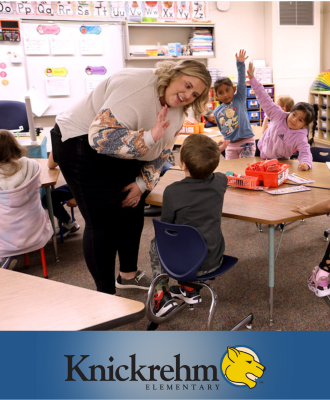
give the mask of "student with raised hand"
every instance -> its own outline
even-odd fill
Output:
[[[313,291],[317,297],[322,297],[330,295],[330,242],[320,264],[314,268],[310,277],[307,282],[309,289]],[[292,211],[301,213],[301,214],[305,215],[322,214],[326,214],[330,213],[330,199],[328,200],[321,201],[312,205],[297,205]]]
[[[278,159],[280,158],[289,159],[297,149],[299,152],[299,170],[307,170],[312,168],[312,156],[308,142],[307,133],[306,129],[310,123],[314,121],[316,117],[316,113],[314,108],[311,104],[303,102],[299,102],[292,108],[291,112],[286,112],[279,106],[275,104],[265,90],[262,84],[258,82],[254,75],[254,70],[253,63],[249,62],[248,74],[251,86],[254,90],[257,98],[262,108],[271,120],[271,124],[262,136],[258,143],[258,147],[260,151],[260,157],[264,159]]]
[[[288,112],[290,112],[292,109],[294,105],[294,101],[292,97],[288,95],[279,95],[281,96],[277,96],[275,100],[275,104],[281,107],[283,111]],[[262,134],[265,132],[268,127],[270,122],[271,122],[268,116],[265,116],[262,126]]]
[[[98,291],[112,294],[116,293],[116,288],[132,288],[148,290],[151,280],[137,266],[140,241],[144,222],[144,193],[153,189],[158,181],[162,167],[167,160],[176,141],[176,136],[181,129],[188,110],[191,106],[196,115],[203,114],[203,107],[209,100],[209,90],[211,86],[211,76],[205,65],[195,60],[181,60],[176,62],[172,61],[165,61],[158,63],[155,70],[144,68],[128,68],[121,70],[102,82],[89,94],[72,107],[56,117],[56,126],[51,130],[54,161],[58,163],[65,179],[69,186],[85,221],[83,243],[85,259]],[[115,280],[115,262],[117,252],[119,257],[119,275]]]
[[[254,134],[251,127],[246,106],[246,100],[247,94],[245,74],[245,60],[247,59],[245,50],[241,50],[236,55],[236,60],[238,75],[238,81],[237,88],[235,88],[232,81],[227,77],[223,77],[217,80],[214,85],[214,89],[218,99],[222,103],[214,111],[214,116],[220,131],[225,140],[231,140],[226,150],[226,160],[250,157],[254,157],[256,148]]]

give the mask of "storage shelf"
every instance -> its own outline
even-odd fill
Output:
[[[141,57],[129,56],[131,57],[127,59],[130,60],[160,60],[158,61],[164,60],[173,59],[171,60],[188,59],[202,59],[213,58],[216,56],[208,56],[204,55],[206,56],[149,56]]]
[[[171,60],[192,59],[199,59],[203,60],[216,57],[215,50],[216,46],[215,41],[216,36],[214,23],[207,23],[163,22],[126,22],[124,25],[125,36],[124,34],[125,48],[125,59],[129,61],[137,60],[135,61],[149,60],[156,61],[173,59]],[[184,46],[188,45],[191,28],[210,28],[213,39],[213,55],[203,55],[181,56],[174,57],[172,56],[150,56],[146,57],[132,56],[131,53],[138,52],[144,52],[149,48],[156,48],[158,42],[162,46],[167,46],[168,43],[180,43]]]
[[[329,111],[330,103],[330,91],[318,91],[312,90],[314,91],[310,91],[309,100],[310,104],[318,104],[319,108],[318,115],[317,128],[315,132],[314,140],[320,144],[324,144],[328,146],[330,145],[330,109]],[[310,127],[310,137],[312,137],[312,131]],[[327,115],[322,115],[322,112],[326,114]]]

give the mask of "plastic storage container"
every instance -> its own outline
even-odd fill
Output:
[[[325,109],[327,108],[323,109],[321,107],[320,112],[321,117],[327,117],[327,109]]]
[[[247,97],[256,97],[255,94],[254,90],[251,88],[247,88]]]
[[[262,185],[268,187],[277,187],[284,183],[288,178],[289,168],[289,164],[281,164],[275,159],[269,160],[263,162],[259,162],[248,166],[245,170],[245,174],[248,176],[253,176],[258,178],[256,185]]]
[[[248,113],[250,121],[257,120],[259,120],[260,112],[258,111],[248,111]]]
[[[320,120],[321,124],[321,127],[324,129],[328,128],[327,127],[327,121],[325,120]]]
[[[274,90],[274,88],[272,87],[266,87],[265,90],[267,93],[268,94],[271,96],[273,96]]]
[[[258,179],[257,177],[247,176],[242,176],[238,177],[232,176],[227,176],[228,181],[228,185],[246,189],[254,189],[257,185],[256,183]]]
[[[259,104],[257,100],[247,100],[247,108],[259,108]]]
[[[322,96],[322,101],[323,105],[327,105],[327,96]]]
[[[319,103],[319,100],[318,95],[314,95],[314,103],[317,104]]]

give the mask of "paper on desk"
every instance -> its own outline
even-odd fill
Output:
[[[311,189],[307,187],[300,185],[302,186],[293,186],[280,189],[268,190],[264,190],[266,193],[276,195],[291,193],[298,192],[307,191],[311,190]]]
[[[293,182],[303,184],[310,183],[314,183],[315,181],[313,180],[300,177],[294,174],[289,174],[288,177],[289,180]]]
[[[211,128],[204,128],[204,132],[209,133],[209,132],[212,133],[212,132],[215,133],[220,133],[220,131],[219,130],[215,130]]]
[[[330,162],[326,162],[327,167],[328,165],[329,171],[330,169]]]

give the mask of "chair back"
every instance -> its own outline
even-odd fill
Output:
[[[190,226],[165,223],[156,219],[153,219],[155,234],[156,247],[161,265],[167,274],[171,277],[177,280],[190,281],[196,280],[196,272],[203,263],[207,256],[208,250],[204,239],[197,229]]]
[[[313,157],[313,161],[316,162],[330,162],[330,148],[312,147],[311,148],[311,152]]]
[[[10,130],[19,129],[20,126],[23,126],[25,132],[29,132],[29,127],[27,114],[26,107],[25,103],[17,101],[0,100],[0,129],[5,129]]]

